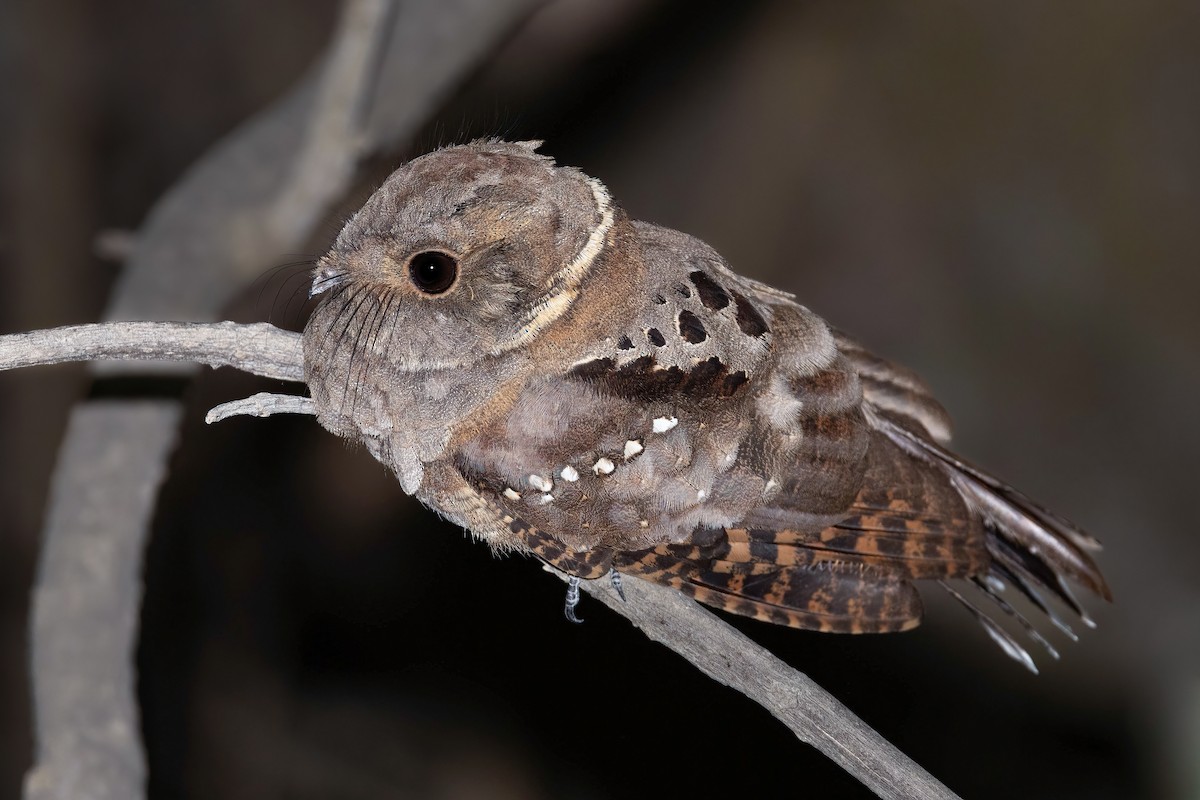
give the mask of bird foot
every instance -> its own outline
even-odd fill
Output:
[[[626,602],[626,598],[623,587],[621,575],[614,569],[609,572],[609,577],[612,588],[616,591],[622,602]]]
[[[576,608],[580,599],[580,578],[576,576],[571,576],[568,580],[564,609],[564,613],[567,619],[573,623],[579,624],[584,621],[576,615]]]

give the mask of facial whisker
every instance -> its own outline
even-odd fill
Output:
[[[359,364],[356,371],[354,362],[364,353],[360,348],[364,333],[374,326],[376,320],[382,312],[382,305],[375,296],[375,301],[359,327],[351,351],[352,360],[350,374],[354,379],[354,392],[350,399],[350,415],[353,416],[356,408],[357,398],[371,361],[369,352],[365,357],[365,363]],[[344,391],[343,402],[343,409],[347,405]],[[347,392],[350,385],[349,379],[346,385]]]
[[[287,287],[292,284],[291,288],[286,291],[286,299],[280,321],[281,325],[287,326],[290,320],[294,320],[309,300],[307,293],[307,288],[303,280],[295,284],[295,278],[303,278],[306,273],[298,273],[289,276],[281,286],[271,307],[269,321],[274,321],[274,316]],[[293,315],[292,308],[298,297],[302,298],[298,311]]]
[[[327,334],[334,338],[331,350],[331,355],[335,355],[339,352],[359,307],[364,301],[368,288],[361,285],[354,285],[347,295],[337,315],[330,323],[327,329]],[[340,334],[334,336],[333,331],[340,323],[344,323]]]
[[[267,270],[256,279],[252,287],[257,286],[258,290],[255,302],[255,309],[262,309],[264,296],[279,274],[292,270],[296,270],[284,278],[280,288],[276,293],[275,299],[267,315],[270,320],[279,296],[285,286],[298,275],[307,275],[311,269],[298,270],[298,266],[311,268],[317,258],[309,256],[302,259],[279,264]]]
[[[357,407],[357,397],[368,372],[372,358],[380,356],[376,348],[379,332],[396,297],[393,290],[385,290],[376,306],[378,312],[374,317],[369,329],[362,351],[366,353],[367,362],[363,366],[359,373],[352,402],[352,410]],[[355,351],[360,352],[356,344]]]
[[[353,284],[344,284],[337,287],[323,299],[323,303],[335,303],[342,299],[343,294],[346,296],[345,301],[341,303],[341,308],[338,313],[332,320],[328,320],[325,325],[325,334],[330,333],[333,327],[346,309],[347,305],[353,297],[355,292],[355,288]]]
[[[334,352],[340,352],[352,327],[357,327],[361,335],[361,326],[359,318],[359,313],[363,305],[371,298],[372,294],[370,287],[362,285],[356,295],[348,303],[356,301],[353,307],[346,316],[344,325],[334,341]],[[357,361],[357,352],[352,347],[348,356],[346,382],[343,388],[342,406],[344,410],[348,397],[349,387]]]
[[[385,291],[383,296],[385,301],[378,323],[368,344],[372,349],[376,349],[378,344],[379,336],[383,329],[383,323],[387,318],[397,297],[397,293],[390,289]]]

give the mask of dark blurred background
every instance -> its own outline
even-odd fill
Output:
[[[1097,534],[1117,604],[1092,607],[1100,626],[1033,677],[1001,655],[967,615],[934,596],[921,630],[884,638],[838,638],[736,623],[814,678],[956,791],[969,798],[1200,798],[1200,543],[1191,520],[1200,470],[1200,277],[1200,6],[1190,0],[1000,4],[792,2],[694,3],[680,0],[558,1],[531,16],[472,74],[412,141],[365,168],[358,197],[408,156],[476,135],[547,139],[544,151],[601,178],[633,216],[686,230],[712,243],[741,272],[786,288],[843,330],[924,374],[957,420],[957,448]],[[867,792],[742,697],[718,686],[585,599],[581,627],[561,619],[562,585],[527,559],[499,560],[414,505],[379,464],[299,418],[202,423],[207,407],[263,388],[249,376],[208,371],[188,391],[189,415],[162,494],[147,562],[139,686],[154,797],[285,797],[604,798],[691,795],[865,797]],[[118,270],[123,232],[135,231],[153,202],[220,137],[289,88],[327,42],[338,6],[317,0],[8,0],[0,6],[0,332],[96,320]],[[0,797],[15,797],[32,758],[25,619],[47,484],[69,404],[88,393],[89,374],[77,365],[0,376]],[[318,253],[338,226],[335,214],[307,254],[281,253],[226,311],[229,318],[303,325],[296,271],[271,269]]]

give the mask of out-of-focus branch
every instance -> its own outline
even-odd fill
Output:
[[[39,749],[37,762],[25,779],[25,797],[29,800],[65,800],[76,797],[97,800],[129,800],[143,795],[145,778],[132,664],[141,596],[140,581],[143,533],[149,524],[155,494],[166,473],[165,461],[148,457],[142,443],[149,441],[168,449],[175,441],[181,410],[177,403],[158,401],[134,402],[97,401],[78,406],[72,413],[60,457],[70,463],[90,463],[92,471],[58,470],[49,493],[48,537],[43,543],[32,604],[31,635],[31,670]],[[135,484],[122,478],[131,472],[140,478]]]
[[[306,235],[332,203],[338,199],[350,183],[359,160],[368,144],[366,132],[360,128],[361,115],[374,82],[388,33],[387,22],[394,9],[394,0],[354,0],[346,5],[316,93],[316,107],[285,181],[269,210],[268,225],[275,237],[282,241],[301,239]]]

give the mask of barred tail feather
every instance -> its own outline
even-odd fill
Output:
[[[1030,498],[958,457],[934,441],[907,428],[900,421],[873,410],[872,421],[894,443],[915,458],[940,469],[982,522],[987,533],[986,545],[991,559],[987,574],[976,576],[975,584],[996,606],[1056,656],[1054,651],[1028,621],[999,594],[1010,584],[1071,639],[1076,636],[1042,594],[1050,594],[1078,616],[1083,624],[1094,628],[1094,623],[1072,592],[1068,582],[1076,583],[1109,602],[1113,594],[1089,553],[1099,549],[1099,543],[1072,523],[1034,503]],[[951,594],[969,608],[1008,654],[1028,667],[1033,661],[1006,634],[998,638],[996,621],[952,589]]]

